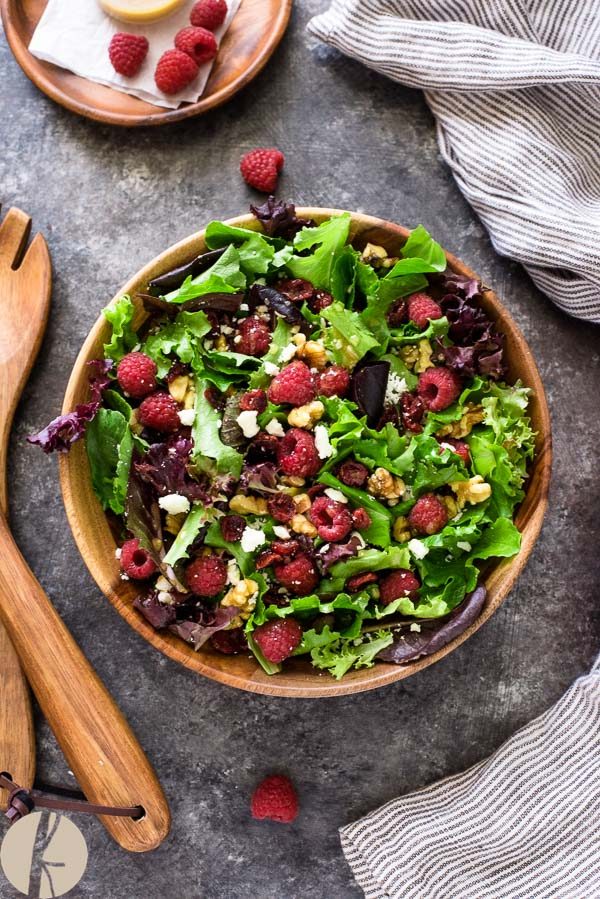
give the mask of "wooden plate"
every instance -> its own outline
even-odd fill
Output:
[[[94,120],[128,127],[165,124],[198,115],[225,102],[249,82],[266,64],[285,32],[292,7],[292,0],[244,0],[224,38],[204,93],[198,102],[184,105],[174,110],[167,110],[108,87],[87,80],[54,65],[41,61],[29,53],[28,46],[36,26],[46,6],[46,0],[0,0],[0,9],[8,42],[21,68],[37,87],[60,104],[71,110]]]
[[[486,290],[481,304],[507,338],[507,358],[510,382],[519,379],[533,390],[531,413],[534,429],[537,433],[536,454],[524,498],[515,521],[522,533],[522,548],[517,556],[489,564],[484,579],[488,592],[485,608],[474,625],[437,653],[403,666],[378,662],[373,668],[349,672],[340,682],[299,659],[287,661],[281,674],[268,677],[248,655],[224,656],[206,647],[197,652],[175,636],[156,631],[131,606],[138,591],[133,584],[120,579],[115,553],[116,543],[108,521],[92,489],[84,442],[75,443],[70,453],[59,458],[61,486],[68,519],[81,554],[101,590],[132,627],[155,647],[173,659],[205,676],[234,687],[269,695],[310,698],[354,693],[372,689],[410,676],[444,657],[471,636],[503,602],[529,557],[539,533],[546,507],[551,465],[551,435],[549,415],[543,386],[530,349],[514,321],[493,291]],[[117,298],[126,293],[134,296],[145,288],[149,280],[190,260],[206,248],[202,231],[171,247],[136,274],[117,294]],[[63,412],[70,411],[88,398],[87,362],[102,355],[102,345],[108,340],[110,327],[102,316],[91,330],[76,361],[66,390]],[[383,245],[395,256],[409,234],[408,229],[355,212],[352,216],[352,242],[361,249],[367,242]],[[319,208],[298,209],[299,215],[319,222],[341,211]],[[474,273],[455,257],[447,254],[449,268],[462,275],[476,277]],[[251,215],[232,219],[231,224],[258,230],[257,222]],[[135,327],[147,316],[140,305]]]

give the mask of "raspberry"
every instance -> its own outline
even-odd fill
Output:
[[[223,559],[214,554],[200,556],[188,565],[185,574],[186,583],[191,592],[198,596],[213,597],[220,593],[225,586],[227,578],[227,566]]]
[[[285,493],[281,493],[267,500],[267,507],[270,514],[276,521],[282,524],[289,522],[295,513],[295,505],[291,496]]]
[[[371,524],[371,518],[364,508],[360,507],[352,512],[352,518],[353,524],[356,529],[361,530],[368,528]]]
[[[278,175],[284,164],[284,156],[280,151],[274,148],[259,148],[246,153],[240,162],[240,171],[247,184],[259,191],[270,194],[276,190]]]
[[[347,392],[350,382],[350,375],[348,370],[338,365],[331,365],[318,375],[317,384],[317,394],[327,397],[339,396],[343,397]]]
[[[288,561],[279,565],[274,566],[274,574],[279,583],[293,594],[298,596],[310,594],[319,581],[319,576],[313,561],[303,552]]]
[[[227,11],[227,5],[224,0],[198,0],[192,8],[190,15],[190,21],[193,26],[200,27],[212,31],[222,25],[226,17]]]
[[[214,649],[221,653],[228,655],[241,653],[247,648],[247,644],[243,628],[238,627],[236,628],[221,630],[211,636],[210,643]]]
[[[126,394],[136,398],[142,398],[154,391],[156,387],[157,366],[151,358],[140,352],[131,352],[120,361],[117,368],[117,379],[120,386]]]
[[[306,364],[300,361],[294,361],[285,367],[275,376],[268,389],[268,399],[276,405],[287,404],[294,406],[302,406],[314,400],[316,395],[313,377],[310,370]]]
[[[416,599],[416,594],[420,586],[420,582],[416,576],[410,570],[404,569],[397,569],[384,577],[380,583],[380,602],[384,605],[388,605],[397,598],[406,597],[412,600]]]
[[[199,67],[215,57],[218,49],[216,40],[214,34],[210,31],[203,27],[188,26],[182,29],[176,34],[174,42],[176,48],[190,56]]]
[[[433,367],[420,374],[417,391],[426,407],[432,411],[441,411],[450,406],[458,397],[461,391],[462,385],[460,376],[452,370],[444,367]]]
[[[312,301],[309,305],[313,313],[317,314],[329,306],[334,302],[333,296],[325,290],[319,290],[316,290]]]
[[[342,463],[337,473],[339,480],[346,485],[360,488],[366,483],[368,476],[368,468],[357,461],[349,460]]]
[[[142,425],[163,433],[171,433],[177,431],[181,425],[178,413],[178,405],[170,394],[163,392],[157,392],[145,398],[137,411],[138,420]]]
[[[134,538],[125,542],[121,548],[120,563],[122,571],[130,578],[137,580],[141,580],[146,579],[156,573],[157,567],[149,552],[145,548],[141,547],[138,538]]]
[[[267,324],[259,318],[254,316],[250,316],[242,321],[239,326],[239,334],[242,338],[236,345],[236,350],[240,353],[247,355],[259,357],[264,355],[267,351],[271,342],[271,333]]]
[[[260,413],[266,410],[267,404],[267,399],[265,391],[261,389],[255,389],[248,391],[241,396],[239,404],[240,411],[256,411]]]
[[[357,592],[359,590],[363,587],[378,581],[377,575],[373,572],[366,572],[366,573],[354,575],[347,580],[344,587],[351,593]]]
[[[335,542],[342,540],[352,530],[352,515],[344,504],[325,496],[316,498],[307,514],[317,529],[319,537],[326,541]]]
[[[410,527],[419,534],[424,535],[431,535],[436,533],[444,528],[448,521],[448,515],[445,507],[439,499],[433,494],[426,494],[419,498],[411,510],[408,517]]]
[[[146,57],[149,47],[148,41],[145,37],[127,33],[116,33],[112,38],[109,45],[109,58],[116,72],[127,77],[133,77],[138,73]]]
[[[289,657],[299,644],[302,638],[302,629],[299,623],[293,618],[273,619],[255,629],[253,633],[253,638],[267,660],[276,663],[280,663]]]
[[[402,299],[397,299],[392,305],[387,314],[387,320],[390,327],[394,328],[403,325],[407,320],[407,305],[406,301]]]
[[[298,813],[298,798],[293,785],[288,778],[278,775],[271,775],[263,780],[256,789],[253,794],[251,802],[251,811],[253,819],[262,820],[267,819],[282,823],[290,823],[294,821]]]
[[[419,329],[423,329],[427,327],[429,320],[442,318],[442,312],[441,308],[431,297],[424,293],[419,292],[411,295],[408,299],[408,317]]]
[[[223,539],[227,542],[237,542],[240,540],[246,525],[244,518],[239,515],[226,515],[219,519],[220,528]]]
[[[422,399],[415,394],[406,392],[401,397],[401,417],[402,423],[405,429],[414,433],[420,433],[423,429],[421,422],[425,411],[425,407]]]
[[[304,477],[313,477],[320,468],[321,464],[316,448],[313,436],[305,430],[293,428],[280,441],[278,449],[278,464],[286,475]]]
[[[315,292],[314,286],[308,281],[304,279],[287,279],[279,282],[276,286],[277,290],[285,296],[291,301],[301,303],[312,299]]]
[[[176,94],[182,90],[195,79],[198,73],[198,67],[191,56],[178,49],[171,49],[162,54],[157,64],[155,72],[155,82],[160,91],[168,95]]]
[[[449,445],[456,454],[460,456],[465,465],[469,465],[471,460],[470,451],[468,444],[465,441],[453,438],[443,437],[445,438],[441,438],[441,452],[447,444]]]

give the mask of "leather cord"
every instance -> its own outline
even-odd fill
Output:
[[[143,806],[117,807],[100,805],[89,802],[85,798],[79,799],[74,796],[84,795],[66,788],[47,786],[49,793],[55,792],[57,796],[50,795],[46,792],[36,789],[27,790],[15,783],[7,772],[0,772],[0,787],[9,792],[9,798],[5,816],[10,820],[11,824],[30,813],[37,807],[62,811],[75,812],[97,815],[107,815],[133,818],[138,819],[144,815]]]

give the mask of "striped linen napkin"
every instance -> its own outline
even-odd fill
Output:
[[[519,731],[490,758],[463,773],[418,792],[393,801],[341,831],[342,846],[355,877],[368,899],[592,899],[600,896],[600,657],[589,675],[579,678],[554,707]]]
[[[488,228],[496,251],[522,263],[538,287],[568,314],[600,323],[600,0],[333,0],[329,10],[311,20],[308,31],[346,54],[403,84],[422,89],[436,118],[441,152],[463,193]]]

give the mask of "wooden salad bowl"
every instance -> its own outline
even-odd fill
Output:
[[[484,290],[482,306],[506,336],[506,354],[509,382],[520,380],[533,390],[530,410],[534,429],[537,433],[535,458],[531,466],[525,497],[516,515],[516,523],[522,534],[522,546],[517,556],[492,562],[486,567],[483,578],[487,591],[486,603],[477,621],[457,638],[436,653],[401,666],[378,661],[372,668],[350,671],[339,681],[299,658],[287,661],[281,673],[271,676],[265,674],[255,660],[247,655],[225,656],[206,646],[197,651],[176,636],[155,630],[131,605],[139,590],[130,582],[121,580],[118,562],[115,557],[116,542],[107,517],[93,491],[84,443],[80,440],[59,462],[61,486],[68,519],[81,554],[98,586],[126,621],[152,645],[168,656],[200,674],[230,686],[268,695],[306,698],[335,696],[370,690],[410,676],[440,660],[454,650],[484,624],[507,597],[531,553],[540,531],[547,504],[551,465],[551,425],[544,388],[531,351],[516,323],[492,290]],[[139,271],[118,292],[115,299],[126,293],[132,296],[144,291],[150,279],[188,262],[206,249],[203,232],[199,232],[171,247]],[[102,346],[109,338],[109,326],[102,315],[90,332],[77,358],[67,388],[63,408],[64,413],[87,400],[88,385],[87,362],[102,356]],[[359,248],[370,242],[382,245],[394,256],[410,234],[406,228],[364,214],[352,213],[351,241]],[[297,214],[320,222],[341,210],[302,207]],[[471,278],[477,276],[452,254],[447,254],[448,266],[455,272]],[[230,224],[258,230],[260,226],[254,217],[246,215],[230,220]],[[135,327],[147,316],[140,303]]]

